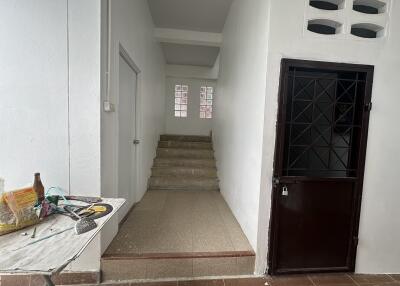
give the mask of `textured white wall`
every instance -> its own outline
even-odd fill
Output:
[[[266,86],[267,54],[267,0],[255,0],[247,1],[235,0],[232,5],[223,32],[223,43],[221,51],[220,73],[218,83],[216,101],[216,110],[213,127],[213,134],[221,192],[229,205],[254,249],[257,247],[257,236],[262,153],[265,90]]]
[[[372,97],[373,107],[370,116],[370,123],[360,227],[356,271],[362,273],[399,273],[400,265],[400,248],[397,243],[400,239],[400,208],[398,207],[400,196],[398,185],[395,179],[397,175],[397,167],[400,160],[400,154],[397,149],[400,144],[400,133],[397,126],[397,108],[400,103],[400,99],[398,95],[398,69],[400,65],[400,57],[398,52],[400,48],[400,4],[397,0],[392,2],[390,14],[389,35],[387,39],[334,39],[328,36],[316,36],[310,37],[303,34],[303,30],[305,2],[288,0],[273,0],[271,8],[266,102],[265,117],[265,126],[261,199],[258,247],[258,253],[266,258],[267,236],[270,207],[272,167],[275,138],[275,125],[277,113],[277,97],[278,93],[281,58],[285,57],[302,59],[367,64],[375,65],[375,74]],[[352,0],[346,2],[346,9],[351,9]],[[262,263],[258,263],[261,271]]]
[[[0,37],[4,40],[0,41],[0,155],[0,175],[6,179],[6,190],[17,188],[25,184],[32,184],[34,172],[41,171],[45,187],[57,185],[69,190],[68,101],[68,91],[67,32],[67,17],[66,0],[43,1],[39,4],[35,1],[0,1]]]
[[[0,42],[0,61],[2,66],[0,70],[0,174],[5,178],[8,189],[32,183],[32,176],[35,171],[40,171],[46,187],[59,186],[74,194],[100,196],[100,22],[100,3],[95,0],[82,2],[78,0],[25,0],[23,1],[1,1],[0,6],[0,37],[5,40]],[[83,256],[68,269],[78,270],[99,270],[100,246],[98,237],[90,246]]]
[[[166,94],[165,115],[166,133],[169,134],[196,135],[202,135],[209,136],[212,129],[212,119],[200,119],[200,90],[201,86],[209,86],[216,87],[216,81],[210,80],[176,77],[167,77],[166,84]],[[177,118],[174,116],[175,98],[175,84],[185,84],[189,86],[188,101],[188,117],[184,118]],[[214,117],[216,111],[214,109]],[[215,93],[214,98],[217,96]]]
[[[120,0],[118,1],[110,1],[111,7],[111,49],[110,53],[111,69],[110,101],[115,104],[116,112],[110,113],[102,113],[102,196],[116,197],[118,188],[117,181],[117,163],[118,113],[118,64],[119,42],[124,47],[140,70],[138,77],[138,101],[137,108],[138,116],[137,129],[138,137],[141,141],[137,148],[138,159],[136,202],[141,199],[147,188],[147,181],[150,175],[159,135],[165,131],[164,117],[165,103],[165,75],[164,71],[165,63],[162,51],[159,44],[153,39],[153,23],[146,0]],[[102,248],[103,252],[117,232],[118,224],[116,219],[107,224],[105,229],[102,233]],[[103,94],[103,100],[107,99]]]

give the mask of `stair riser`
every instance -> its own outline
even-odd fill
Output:
[[[203,142],[191,142],[173,141],[161,141],[158,143],[158,147],[163,148],[178,148],[195,149],[199,149],[212,150],[212,145],[211,143]]]
[[[152,171],[152,175],[155,176],[173,176],[186,177],[190,176],[195,177],[203,177],[216,178],[217,176],[217,172],[215,168],[181,168],[167,167],[165,168],[153,168]]]
[[[168,135],[161,135],[160,137],[160,141],[173,141],[192,142],[211,142],[211,137],[207,136],[194,136]]]
[[[157,157],[162,158],[183,158],[204,159],[213,159],[214,155],[213,151],[207,150],[199,150],[185,149],[163,148],[158,148],[157,151]]]
[[[177,189],[200,190],[219,190],[219,185],[217,179],[201,178],[195,178],[197,179],[189,178],[191,179],[185,178],[163,177],[151,177],[149,181],[149,189]]]
[[[182,159],[178,159],[170,158],[172,159],[164,158],[156,158],[154,162],[154,167],[195,167],[199,168],[206,167],[215,167],[215,161],[213,160],[196,160]]]
[[[103,281],[119,281],[145,279],[165,279],[170,278],[174,279],[179,278],[219,276],[252,275],[254,270],[255,257],[239,256],[235,257],[195,258],[180,258],[158,259],[135,259],[101,260],[101,269]]]

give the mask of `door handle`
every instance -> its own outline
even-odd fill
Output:
[[[140,140],[136,139],[134,141],[133,139],[133,144],[136,145],[140,144]]]

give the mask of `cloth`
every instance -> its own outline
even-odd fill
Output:
[[[22,273],[51,275],[60,271],[66,267],[69,263],[79,257],[88,245],[100,231],[105,224],[118,210],[125,202],[125,199],[103,199],[102,203],[113,205],[113,211],[106,216],[95,220],[98,226],[89,232],[77,235],[73,229],[75,222],[69,217],[64,215],[56,214],[46,218],[36,226],[36,233],[35,238],[31,238],[35,225],[6,235],[0,236],[0,274],[13,274]],[[29,243],[51,234],[64,230],[69,228],[73,228],[39,242],[31,245],[26,245]],[[29,233],[24,237],[22,233]]]

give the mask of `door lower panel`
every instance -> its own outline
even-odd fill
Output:
[[[351,225],[353,209],[354,188],[354,184],[350,182],[331,182],[322,184],[319,182],[299,182],[299,183],[287,185],[288,192],[288,196],[279,195],[279,212],[278,224],[279,226],[277,240],[279,241],[277,251],[277,269],[299,269],[342,268],[348,264],[349,244],[348,238],[351,234]],[[281,191],[277,187],[276,192]]]

